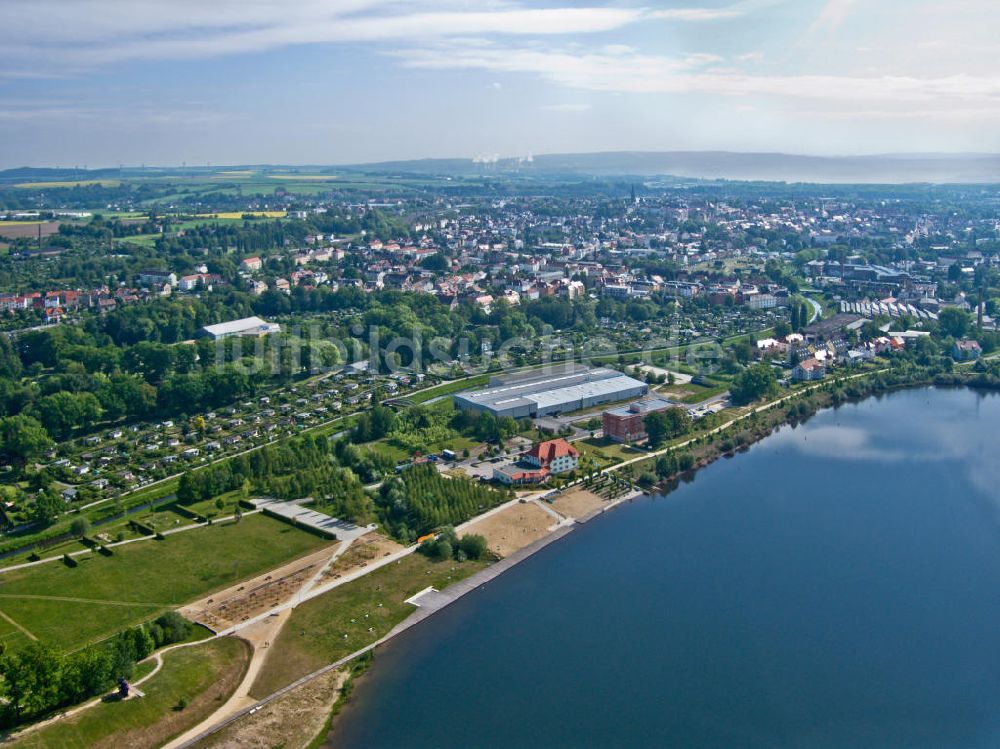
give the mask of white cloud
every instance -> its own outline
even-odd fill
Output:
[[[682,7],[665,9],[653,11],[649,14],[650,18],[673,21],[690,22],[710,22],[740,18],[771,7],[787,3],[790,0],[743,0],[733,4],[716,8],[690,7]]]
[[[104,65],[137,59],[185,59],[258,52],[295,45],[326,43],[414,41],[469,35],[582,35],[616,30],[642,19],[644,10],[615,7],[530,8],[493,2],[477,3],[471,11],[468,3],[451,0],[402,3],[391,0],[305,0],[295,3],[276,3],[270,0],[214,0],[210,2],[131,0],[127,4],[116,0],[5,0],[3,29],[0,33],[0,57],[44,65],[50,62],[80,65]]]
[[[693,22],[703,22],[732,19],[744,15],[743,10],[733,7],[715,9],[690,7],[661,10],[652,12],[649,17],[660,19]]]
[[[267,0],[4,0],[3,24],[0,28],[0,60],[22,62],[25,70],[85,68],[135,60],[193,59],[259,52],[296,45],[327,43],[372,43],[398,41],[414,44],[426,40],[465,36],[565,36],[599,34],[623,29],[639,22],[655,20],[705,22],[735,18],[791,0],[746,0],[718,8],[683,7],[663,9],[612,4],[601,6],[526,7],[527,0],[301,0],[285,3]],[[627,45],[611,45],[626,51]]]
[[[817,18],[807,31],[807,37],[822,32],[830,32],[838,30],[854,12],[858,4],[858,0],[826,0]]]
[[[544,111],[567,113],[580,113],[592,110],[592,104],[586,103],[565,103],[561,104],[554,104],[544,105],[538,108]]]
[[[625,54],[504,46],[479,40],[444,44],[398,53],[408,66],[429,69],[461,69],[511,73],[533,74],[569,88],[622,93],[669,94],[705,94],[730,97],[773,96],[820,101],[840,105],[858,102],[912,104],[943,106],[959,101],[970,109],[995,108],[1000,101],[1000,77],[961,75],[924,78],[903,75],[843,76],[828,74],[794,75],[754,75],[736,70],[712,67],[722,59],[714,55],[696,54],[680,58],[635,53]]]

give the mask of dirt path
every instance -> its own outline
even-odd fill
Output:
[[[38,639],[35,635],[4,612],[0,609],[0,618],[6,621],[32,640],[37,641]]]
[[[177,604],[171,603],[141,602],[131,601],[133,602],[122,601],[91,599],[75,597],[52,596],[29,594],[0,594],[0,598],[12,599],[13,600],[21,599],[42,600],[117,606],[130,607],[151,607],[170,608]]]
[[[204,625],[215,632],[222,632],[247,621],[254,620],[281,604],[286,603],[310,587],[313,579],[344,552],[350,542],[341,542],[323,548],[313,553],[212,594],[182,607],[179,612],[187,618]]]
[[[242,681],[230,698],[222,706],[203,721],[169,742],[162,749],[172,749],[185,743],[197,736],[208,727],[224,720],[257,702],[248,693],[270,653],[270,643],[275,640],[291,614],[291,609],[286,609],[241,630],[240,637],[250,643],[253,650],[250,663]]]
[[[80,704],[40,722],[29,725],[11,736],[9,740],[14,740],[21,736],[25,735],[45,727],[57,721],[72,717],[83,711],[101,704],[105,695],[100,695],[87,702]],[[130,683],[132,687],[137,687],[148,681],[163,668],[163,656],[172,651],[202,644],[208,640],[200,640],[196,641],[180,643],[166,647],[138,663],[144,663],[151,660],[155,663],[153,670],[144,676]],[[137,699],[137,696],[132,696],[128,699]]]
[[[239,629],[239,636],[249,642],[252,648],[251,660],[244,678],[227,702],[201,722],[167,744],[163,749],[174,749],[189,742],[207,729],[239,713],[257,702],[250,694],[250,690],[270,654],[270,644],[275,641],[291,614],[293,606],[287,605],[316,587],[323,575],[351,545],[351,541],[344,541],[333,548],[327,547],[321,554],[316,554],[268,574],[264,579],[269,581],[283,576],[295,582],[293,588],[287,591],[285,605],[270,614]],[[239,587],[240,591],[250,588],[254,580]]]

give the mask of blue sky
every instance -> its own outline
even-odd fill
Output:
[[[0,7],[0,167],[139,164],[346,163],[398,158],[503,156],[603,150],[724,150],[830,154],[1000,150],[1000,4],[993,0],[652,0],[639,4],[622,0],[284,0],[5,0]]]

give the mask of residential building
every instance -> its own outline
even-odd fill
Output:
[[[826,367],[824,363],[814,358],[809,358],[802,361],[793,368],[792,375],[793,380],[801,382],[804,381],[816,381],[824,379],[826,375]]]

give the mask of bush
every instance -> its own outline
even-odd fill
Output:
[[[644,489],[650,489],[656,485],[656,475],[647,471],[641,474],[637,481],[638,485]]]
[[[71,535],[77,538],[82,538],[88,534],[92,526],[86,517],[78,517],[71,522],[70,529]]]
[[[484,536],[476,534],[468,534],[463,536],[459,543],[459,548],[466,558],[473,560],[477,560],[484,557],[488,551],[487,541]]]
[[[157,618],[151,625],[151,632],[158,647],[184,641],[190,636],[192,629],[191,623],[176,611],[168,611]]]

